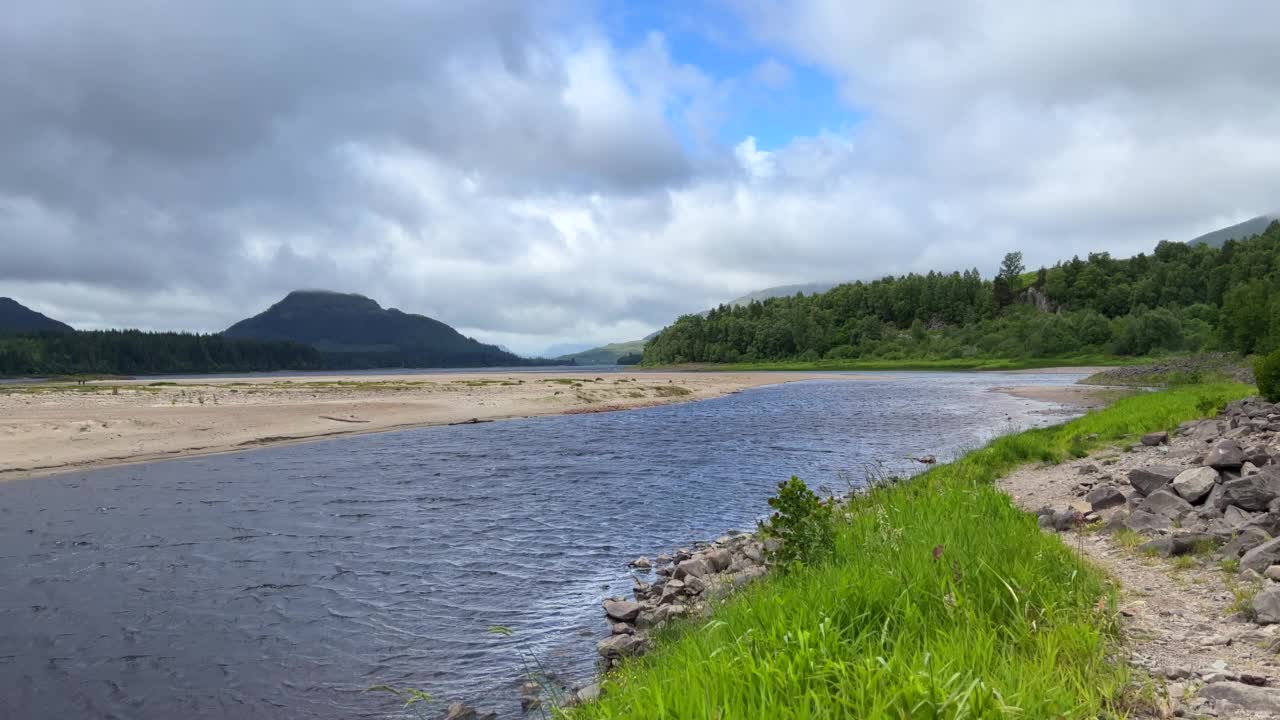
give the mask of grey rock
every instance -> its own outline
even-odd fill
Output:
[[[1237,558],[1271,540],[1271,535],[1258,527],[1246,527],[1236,533],[1232,539],[1221,548],[1221,553],[1227,558]],[[1280,550],[1276,554],[1280,557]]]
[[[1129,484],[1141,495],[1145,496],[1170,483],[1181,472],[1181,468],[1169,466],[1155,465],[1131,470],[1128,475]]]
[[[479,714],[476,709],[463,703],[453,703],[448,705],[444,720],[496,720],[496,713]]]
[[[1215,440],[1220,436],[1224,429],[1217,420],[1203,420],[1196,424],[1188,435],[1194,440],[1201,441],[1208,441]]]
[[[597,652],[606,659],[615,659],[637,655],[642,653],[646,647],[647,642],[642,636],[636,635],[624,634],[620,635],[614,635],[597,643]]]
[[[1089,475],[1098,473],[1099,471],[1096,465],[1090,464],[1085,464],[1077,467],[1078,474],[1083,475]]]
[[[609,618],[619,622],[633,622],[641,611],[644,609],[640,603],[616,600],[606,600],[603,605],[606,614]]]
[[[1262,511],[1267,509],[1270,502],[1277,498],[1278,494],[1266,474],[1259,474],[1247,478],[1243,477],[1227,480],[1222,483],[1222,494],[1221,501],[1228,506],[1233,505],[1237,506],[1244,510],[1255,511]]]
[[[1207,496],[1219,479],[1219,472],[1211,467],[1199,467],[1186,470],[1175,477],[1171,484],[1177,494],[1190,503],[1196,503]]]
[[[1052,518],[1054,530],[1065,531],[1070,530],[1075,523],[1078,513],[1070,509],[1055,512]]]
[[[1255,464],[1247,460],[1242,466],[1240,470],[1241,477],[1249,477],[1257,474],[1261,471]]]
[[[697,576],[689,575],[684,580],[684,585],[687,593],[692,595],[701,594],[706,588],[706,584],[702,579]]]
[[[646,556],[641,556],[630,563],[631,566],[638,569],[646,570],[652,568],[652,563]]]
[[[1053,514],[1049,514],[1047,515],[1038,515],[1037,522],[1039,528],[1049,530],[1054,529]]]
[[[610,629],[612,634],[616,635],[619,634],[634,634],[635,630],[633,626],[623,622],[616,623],[612,623]]]
[[[1167,443],[1169,439],[1169,432],[1160,431],[1146,434],[1141,439],[1142,444],[1146,446],[1155,446]]]
[[[715,573],[710,564],[703,557],[694,557],[679,563],[676,567],[673,576],[677,579],[682,579],[689,575],[701,577]]]
[[[1113,486],[1106,485],[1095,488],[1085,495],[1085,500],[1090,504],[1090,508],[1095,512],[1097,512],[1114,507],[1120,506],[1125,504],[1127,498],[1120,490]]]
[[[1280,565],[1272,565],[1263,573],[1263,577],[1273,581],[1280,582]]]
[[[1251,569],[1260,574],[1273,564],[1280,564],[1280,539],[1272,539],[1262,543],[1246,552],[1241,559],[1241,567]]]
[[[1143,512],[1147,512],[1172,519],[1178,519],[1192,511],[1191,504],[1168,489],[1160,489],[1149,494],[1136,510]]]
[[[1210,535],[1202,533],[1186,533],[1177,535],[1158,538],[1142,545],[1139,549],[1144,552],[1153,552],[1165,557],[1172,557],[1192,554],[1204,547],[1218,544],[1218,539]]]
[[[682,617],[688,614],[688,608],[684,605],[672,604],[662,606],[657,609],[654,614],[654,623],[660,625],[670,621],[675,618]]]
[[[1204,464],[1218,470],[1237,469],[1241,467],[1245,460],[1244,452],[1239,443],[1234,440],[1220,440],[1213,448],[1205,458]]]
[[[1221,483],[1217,483],[1211,490],[1204,502],[1204,506],[1208,508],[1213,508],[1221,511],[1226,509],[1227,505],[1224,501],[1223,496],[1223,491]]]
[[[732,563],[733,557],[730,551],[723,549],[717,549],[706,553],[705,558],[715,572],[722,572],[727,569]]]
[[[1248,712],[1280,713],[1280,692],[1274,689],[1257,687],[1234,681],[1224,681],[1209,684],[1200,690],[1199,697],[1210,700],[1229,702]]]
[[[1230,527],[1234,529],[1238,529],[1242,528],[1255,518],[1259,514],[1246,511],[1237,506],[1232,505],[1227,507],[1223,513],[1223,521]]]
[[[576,702],[580,704],[594,702],[598,700],[601,692],[599,683],[593,683],[584,686],[576,691],[575,696]]]
[[[1140,510],[1132,513],[1125,519],[1125,527],[1136,532],[1148,532],[1169,529],[1172,525],[1172,520],[1167,517],[1154,514],[1150,512]]]

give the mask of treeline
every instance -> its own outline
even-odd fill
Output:
[[[977,271],[915,275],[842,285],[822,294],[771,299],[735,307],[721,306],[705,315],[684,315],[646,345],[643,358],[646,364],[841,359],[903,360],[907,359],[1028,358],[1091,354],[1142,355],[1165,352],[1219,350],[1250,353],[1280,349],[1280,223],[1273,223],[1262,235],[1226,243],[1222,248],[1162,241],[1153,253],[1120,260],[1101,252],[1026,274],[1020,253],[1009,253],[994,278],[987,280]]]
[[[131,375],[136,374],[234,372],[323,369],[325,365],[324,355],[313,347],[286,341],[234,340],[215,335],[127,330],[106,331],[40,332],[0,332],[0,376],[33,376],[99,374]]]

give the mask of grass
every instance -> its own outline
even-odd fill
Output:
[[[1151,358],[1136,358],[1101,355],[1082,355],[1066,357],[1010,359],[991,358],[888,360],[834,360],[701,364],[666,366],[645,366],[673,370],[749,371],[820,371],[927,370],[950,371],[973,370],[999,371],[1061,367],[1116,366],[1149,363]]]
[[[855,500],[839,529],[834,562],[759,581],[718,607],[710,620],[679,623],[659,636],[656,650],[611,674],[600,702],[567,711],[572,720],[627,718],[763,718],[816,720],[822,718],[1029,718],[1096,717],[1101,711],[1121,715],[1140,699],[1126,664],[1118,661],[1113,589],[1105,579],[994,487],[993,481],[1025,462],[1062,462],[1083,448],[1118,443],[1144,432],[1210,413],[1251,390],[1244,385],[1187,386],[1124,399],[1109,408],[1059,426],[1010,435],[904,483],[883,487]]]

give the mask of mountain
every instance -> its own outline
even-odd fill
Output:
[[[566,363],[573,362],[579,365],[610,365],[617,364],[620,358],[627,355],[643,353],[645,344],[649,338],[644,339],[610,344],[575,353],[560,356],[556,358],[557,362]]]
[[[559,343],[547,347],[538,357],[556,358],[589,350],[595,347],[588,343]]]
[[[7,297],[0,297],[0,330],[17,331],[46,331],[69,332],[75,331],[72,327],[30,309]]]
[[[259,315],[238,322],[223,332],[227,338],[289,340],[311,345],[324,353],[327,363],[339,368],[481,366],[531,364],[528,360],[464,336],[448,325],[426,316],[406,313],[393,308],[384,309],[376,301],[361,295],[318,290],[294,291]]]
[[[1204,244],[1216,248],[1220,248],[1229,240],[1246,238],[1260,234],[1273,222],[1280,220],[1280,212],[1258,216],[1235,225],[1214,231],[1190,240],[1187,244],[1194,245]]]
[[[840,283],[807,283],[772,287],[752,292],[732,300],[727,304],[734,307],[748,304],[753,301],[762,301],[770,298],[794,296],[798,292],[808,295],[821,294],[835,287]]]

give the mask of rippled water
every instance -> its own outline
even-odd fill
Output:
[[[466,699],[509,716],[517,715],[522,653],[573,679],[591,675],[595,641],[605,628],[597,604],[603,596],[630,590],[625,561],[754,524],[776,482],[794,473],[814,484],[841,485],[875,461],[905,466],[907,455],[948,455],[1005,430],[1062,419],[1050,406],[988,391],[998,385],[1069,384],[1074,375],[899,374],[861,382],[809,382],[762,388],[715,400],[619,413],[542,418],[378,434],[263,450],[0,483],[0,718],[119,718],[392,717],[397,705],[361,690],[378,682],[421,687],[444,699]],[[485,633],[491,624],[513,627],[512,640]]]

